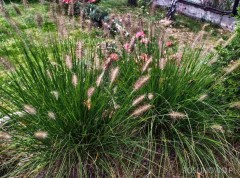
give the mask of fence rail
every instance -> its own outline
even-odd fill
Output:
[[[236,15],[237,13],[237,9],[239,5],[240,0],[180,0],[177,2],[179,2],[190,5],[197,7],[203,8],[203,9],[215,12],[215,13],[226,14],[232,14]]]

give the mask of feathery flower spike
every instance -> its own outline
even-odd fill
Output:
[[[145,99],[146,95],[142,95],[138,97],[134,100],[133,99],[132,106],[137,106],[139,104]]]
[[[110,77],[110,84],[111,86],[113,82],[114,83],[119,73],[119,67],[114,68],[111,72]]]
[[[58,91],[52,91],[50,92],[56,99],[57,101],[59,97],[59,95]]]
[[[133,91],[136,91],[143,87],[149,80],[151,78],[148,76],[143,76],[139,78],[134,85],[133,89],[135,90]]]
[[[97,79],[96,84],[98,88],[102,82],[104,74],[104,70]]]
[[[87,92],[88,99],[89,98],[91,98],[95,91],[95,88],[94,87],[90,87]]]
[[[65,62],[68,69],[71,70],[73,67],[72,59],[70,55],[66,55]]]
[[[35,115],[37,112],[35,108],[31,105],[24,105],[24,111],[31,115]]]
[[[47,132],[42,131],[38,131],[34,133],[34,135],[37,139],[42,140],[47,138],[48,134]]]
[[[181,112],[179,112],[173,111],[168,114],[172,119],[181,119],[186,117],[186,114]]]
[[[137,108],[131,115],[132,116],[139,116],[148,111],[152,106],[153,105],[148,104],[146,105],[144,105]]]
[[[56,116],[54,112],[50,111],[48,113],[48,117],[51,119],[55,120],[56,118]]]
[[[72,77],[72,83],[74,87],[76,87],[78,83],[78,79],[76,74],[73,74]]]

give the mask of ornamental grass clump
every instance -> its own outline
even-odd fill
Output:
[[[9,167],[9,172],[2,177],[24,176],[29,177],[110,177],[122,174],[125,170],[129,169],[129,165],[141,165],[138,161],[141,155],[133,152],[134,149],[143,150],[143,144],[140,148],[140,143],[146,141],[136,137],[139,131],[138,126],[142,121],[134,120],[130,118],[131,110],[126,107],[120,107],[115,99],[113,90],[118,84],[118,74],[122,73],[114,62],[107,68],[103,67],[103,71],[96,70],[93,64],[93,57],[76,54],[77,48],[79,49],[79,41],[76,46],[72,41],[52,41],[49,48],[45,47],[41,43],[36,46],[28,41],[21,41],[19,47],[24,55],[21,63],[16,64],[16,70],[10,74],[11,83],[6,87],[0,87],[1,92],[5,92],[2,102],[6,103],[6,107],[0,106],[0,112],[11,117],[2,127],[1,138],[8,141],[4,148],[0,153],[2,155],[9,153],[10,159],[3,163],[0,167]],[[135,111],[133,115],[139,115],[151,107],[147,105],[139,111]],[[22,112],[21,116],[12,113],[17,111]]]
[[[123,45],[123,55],[125,59],[119,61],[120,70],[124,70],[120,77],[126,83],[124,88],[126,93],[131,93],[135,100],[132,101],[132,107],[136,106],[136,110],[131,115],[145,117],[149,118],[145,124],[147,133],[151,134],[156,144],[156,152],[154,162],[163,166],[162,171],[156,172],[161,177],[165,170],[169,170],[176,169],[183,173],[192,174],[195,172],[186,172],[188,168],[193,167],[198,170],[206,170],[210,166],[217,170],[222,170],[223,174],[227,173],[221,169],[227,164],[232,166],[235,171],[240,159],[236,158],[237,152],[225,137],[231,135],[231,130],[237,121],[223,114],[223,108],[227,106],[219,106],[210,95],[208,95],[215,83],[214,72],[208,64],[210,58],[202,55],[201,49],[185,47],[184,49],[178,49],[173,46],[168,46],[154,38],[150,39],[148,44],[141,43],[141,37],[139,37],[133,46],[134,51],[130,51]],[[145,94],[152,93],[151,99],[145,106]],[[217,124],[221,129],[215,129]],[[138,104],[143,102],[142,107]],[[140,112],[150,110],[149,112]],[[133,89],[129,87],[133,85]]]
[[[24,57],[18,60],[9,77],[11,82],[5,82],[0,88],[0,93],[4,93],[1,102],[0,113],[7,118],[1,121],[0,141],[4,143],[0,151],[0,156],[7,155],[6,162],[0,165],[0,171],[8,167],[7,172],[3,177],[69,177],[73,178],[84,177],[169,177],[177,174],[189,177],[199,171],[203,174],[208,173],[209,169],[220,170],[220,173],[227,174],[223,169],[227,166],[231,166],[231,170],[235,171],[235,166],[239,165],[238,153],[227,140],[231,136],[233,125],[237,122],[224,114],[222,110],[225,106],[216,105],[210,92],[212,87],[215,83],[215,75],[209,63],[209,59],[201,54],[201,49],[191,48],[179,48],[175,42],[164,40],[163,36],[158,39],[153,34],[154,29],[150,29],[149,36],[143,29],[143,25],[136,34],[131,21],[131,16],[122,21],[129,31],[128,35],[121,34],[114,43],[110,40],[97,45],[93,40],[78,41],[66,40],[70,36],[65,25],[64,17],[58,18],[58,32],[62,41],[54,39],[47,46],[39,40],[37,45],[26,39],[20,39],[16,46]],[[238,64],[225,69],[225,75],[239,68]],[[239,104],[233,103],[231,107],[238,108]]]

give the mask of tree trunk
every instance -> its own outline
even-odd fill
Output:
[[[137,6],[137,0],[128,0],[128,5],[135,6]]]

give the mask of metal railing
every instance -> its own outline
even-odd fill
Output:
[[[210,1],[202,0],[200,0],[200,3],[197,3],[193,0],[178,0],[178,2],[193,6],[204,9],[204,10],[208,10],[219,14],[228,15],[232,14],[235,15],[237,14],[237,9],[239,5],[240,0],[233,0],[232,3],[232,9],[230,6],[229,10],[224,10],[224,8],[217,8],[217,7],[221,7],[221,3],[219,3],[219,6],[216,5],[216,1],[214,4],[214,0]],[[224,1],[226,4],[226,0]]]

